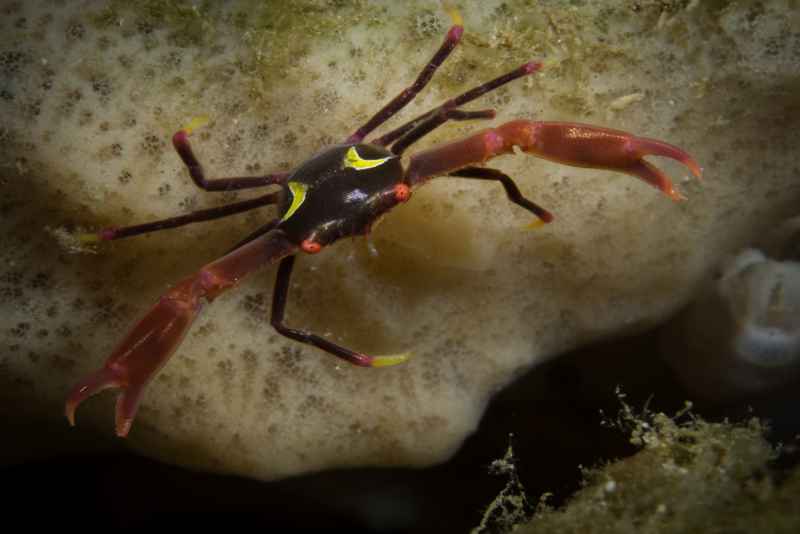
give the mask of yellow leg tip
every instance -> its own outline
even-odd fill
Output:
[[[454,25],[463,27],[463,20],[461,15],[457,7],[449,0],[442,0],[443,9],[447,12],[451,19],[453,24]]]
[[[556,58],[546,58],[548,59],[541,60],[541,62],[542,66],[540,70],[545,70],[556,67],[560,62],[561,64],[561,60]]]
[[[412,354],[411,352],[400,353],[400,354],[380,356],[375,356],[371,364],[372,367],[385,367],[392,366],[406,362],[410,358]]]
[[[534,230],[540,228],[546,224],[543,220],[536,218],[538,219],[535,219],[530,223],[524,227],[527,230]]]
[[[84,233],[76,235],[80,244],[90,244],[99,243],[100,239],[99,235],[95,233]]]
[[[193,117],[190,121],[182,130],[185,131],[187,135],[191,135],[194,130],[203,126],[207,124],[210,120],[208,116],[204,115]]]

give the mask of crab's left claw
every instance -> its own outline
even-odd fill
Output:
[[[515,120],[495,128],[487,129],[468,137],[412,156],[407,173],[407,182],[413,185],[434,176],[477,163],[482,163],[498,155],[513,153],[515,147],[532,155],[567,165],[611,170],[635,176],[660,190],[674,200],[685,199],[665,174],[643,158],[649,155],[668,157],[684,164],[696,178],[701,179],[702,170],[696,161],[682,149],[662,141],[635,136],[626,132],[579,123]]]

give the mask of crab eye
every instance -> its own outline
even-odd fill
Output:
[[[292,196],[292,200],[288,209],[280,221],[286,221],[296,212],[305,200],[307,195],[308,185],[298,182],[291,181],[287,184]]]
[[[355,146],[351,146],[345,154],[343,162],[344,167],[348,168],[352,168],[356,170],[365,170],[377,167],[383,164],[387,161],[392,158],[392,156],[376,159],[363,159],[358,153]]]

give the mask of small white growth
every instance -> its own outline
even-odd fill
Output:
[[[782,261],[770,258],[760,250],[748,247],[724,264],[720,275],[674,324],[667,337],[665,356],[686,382],[698,394],[718,399],[755,393],[784,385],[800,375],[800,262],[789,259]],[[776,251],[790,249],[796,234],[787,231],[780,244],[771,236],[767,248],[773,255]]]
[[[800,263],[792,261],[781,262],[768,259],[758,250],[747,249],[733,259],[719,283],[720,296],[728,301],[729,312],[739,326],[734,339],[735,354],[743,360],[760,367],[782,367],[796,364],[800,358]]]
[[[626,95],[620,97],[611,102],[609,106],[612,110],[617,111],[623,110],[632,104],[643,100],[645,96],[643,92],[637,92]]]
[[[63,227],[54,227],[47,226],[43,229],[57,240],[59,245],[67,252],[73,254],[96,254],[97,250],[91,245],[81,241],[78,236],[80,233],[80,229],[76,232],[72,232]]]

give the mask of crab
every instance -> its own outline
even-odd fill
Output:
[[[501,86],[541,70],[543,63],[532,61],[467,91],[376,138],[369,135],[402,109],[424,88],[461,39],[464,31],[459,12],[445,3],[453,22],[443,43],[413,82],[340,143],[325,148],[291,171],[251,177],[208,178],[189,143],[189,135],[205,121],[198,117],[172,136],[173,145],[195,184],[204,191],[228,191],[276,185],[279,189],[252,199],[139,225],[107,228],[82,237],[87,241],[115,240],[219,218],[272,204],[278,206],[278,216],[236,244],[228,253],[171,286],[124,337],[101,368],[79,381],[66,398],[65,415],[74,426],[76,409],[85,399],[107,388],[119,388],[116,406],[116,434],[123,438],[129,433],[146,386],[173,354],[203,307],[258,269],[279,261],[271,311],[271,324],[282,336],[311,345],[357,366],[380,367],[403,363],[410,354],[374,356],[346,348],[314,333],[289,326],[283,321],[291,275],[298,253],[315,254],[342,238],[367,235],[376,222],[399,204],[409,201],[414,190],[438,175],[499,182],[511,202],[532,213],[539,224],[552,222],[553,214],[522,195],[512,178],[499,170],[483,166],[489,159],[519,151],[566,165],[610,170],[635,176],[677,201],[685,198],[662,171],[642,158],[651,154],[681,161],[699,180],[702,169],[688,153],[671,144],[612,129],[580,123],[514,120],[411,155],[406,166],[401,158],[409,147],[446,122],[494,119],[495,110],[465,111],[462,106]]]

